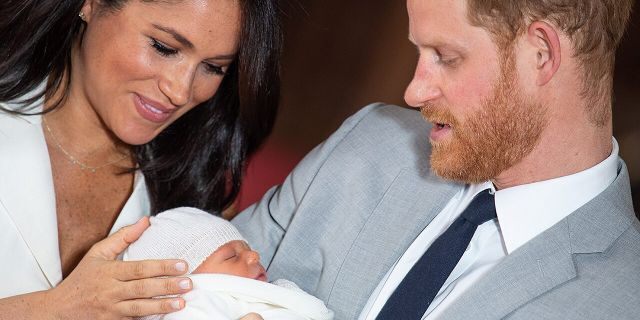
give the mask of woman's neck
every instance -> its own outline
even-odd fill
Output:
[[[49,135],[49,139],[57,148],[89,166],[96,166],[127,157],[130,158],[131,152],[131,146],[127,145],[118,139],[104,124],[86,99],[72,83],[67,95],[63,95],[65,88],[61,86],[54,95],[45,99],[45,110],[53,109],[43,115],[43,126],[45,130],[45,134]],[[58,106],[53,108],[58,101]]]

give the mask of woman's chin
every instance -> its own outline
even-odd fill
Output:
[[[159,132],[152,131],[147,129],[148,130],[127,130],[123,132],[113,132],[119,140],[128,145],[135,146],[143,145],[148,143],[154,139],[159,133]]]

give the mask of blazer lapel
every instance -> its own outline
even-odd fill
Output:
[[[369,217],[349,252],[338,276],[333,289],[328,299],[328,304],[334,306],[339,305],[341,310],[352,310],[345,317],[351,319],[356,319],[381,279],[412,243],[419,234],[442,209],[461,187],[454,184],[447,184],[429,174],[427,169],[421,174],[404,169],[395,179],[376,208]]]
[[[49,156],[40,124],[40,116],[19,117],[0,113],[0,161],[0,202],[15,224],[17,230],[31,251],[43,273],[52,287],[61,281],[61,267],[59,255],[57,225],[55,206],[55,198]]]
[[[109,233],[110,235],[116,232],[123,227],[133,224],[143,217],[150,215],[150,202],[144,176],[140,171],[135,171],[134,190],[122,209],[119,215],[113,225]]]
[[[442,315],[442,319],[499,319],[503,318],[535,298],[564,283],[575,278],[577,274],[572,255],[586,253],[600,253],[605,251],[630,225],[634,215],[629,185],[629,177],[624,163],[620,161],[619,174],[615,181],[604,192],[560,222],[508,256],[451,305],[447,309]]]

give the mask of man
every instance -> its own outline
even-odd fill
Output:
[[[420,110],[425,122],[416,111],[378,104],[368,106],[345,122],[341,128],[303,160],[282,185],[272,190],[255,206],[240,214],[234,222],[261,254],[271,277],[288,277],[326,302],[339,319],[635,319],[640,315],[640,228],[631,203],[628,173],[612,135],[611,102],[614,55],[630,14],[633,0],[523,0],[501,1],[459,0],[408,0],[409,36],[420,52],[416,73],[404,96],[408,104]]]

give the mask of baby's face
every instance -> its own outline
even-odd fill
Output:
[[[233,275],[248,278],[255,279],[261,281],[267,281],[266,273],[264,268],[260,263],[260,258],[258,253],[252,250],[244,241],[236,240],[227,243],[220,247],[212,254],[199,266],[191,274],[204,273],[216,273]]]

